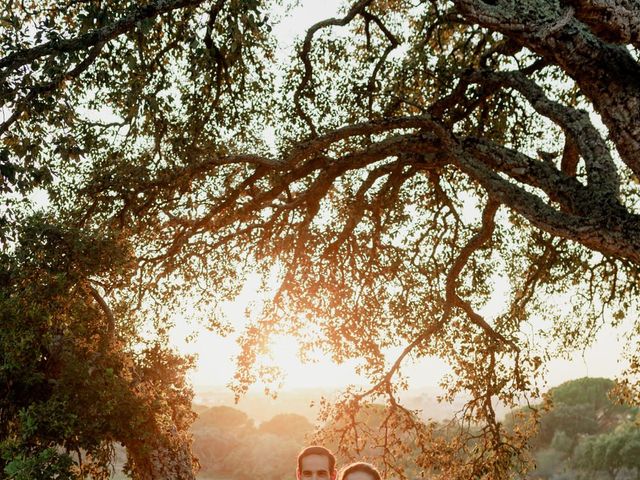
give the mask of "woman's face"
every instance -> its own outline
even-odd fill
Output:
[[[356,471],[356,472],[349,473],[344,479],[345,480],[375,480],[374,476],[372,474],[365,472],[360,471]]]

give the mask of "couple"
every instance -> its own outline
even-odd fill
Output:
[[[310,446],[301,451],[297,459],[297,480],[336,480],[337,473],[335,466],[336,461],[334,455],[326,448],[319,446]],[[342,468],[337,480],[381,480],[380,474],[374,466],[363,462],[357,462]]]

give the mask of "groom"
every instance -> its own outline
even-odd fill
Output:
[[[297,470],[296,474],[297,480],[335,480],[337,471],[335,467],[336,461],[334,455],[326,448],[319,446],[309,446],[301,451],[297,458]]]

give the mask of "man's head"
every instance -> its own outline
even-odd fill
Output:
[[[297,480],[335,480],[336,475],[335,462],[335,456],[327,449],[320,446],[310,446],[301,451],[297,459]]]
[[[357,462],[344,467],[340,474],[339,480],[381,480],[381,476],[377,469],[371,464],[363,462]]]

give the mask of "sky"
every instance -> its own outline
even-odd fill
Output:
[[[366,384],[366,380],[354,373],[355,362],[338,366],[320,358],[318,363],[302,364],[297,356],[297,345],[288,339],[283,339],[274,344],[273,360],[276,364],[285,366],[286,379],[282,390],[289,390],[297,388],[330,387],[343,387],[349,384]],[[619,361],[621,347],[615,330],[608,329],[599,333],[598,339],[592,347],[583,352],[577,352],[569,359],[553,359],[548,365],[547,386],[552,387],[568,380],[587,376],[594,377],[613,377],[622,371]],[[198,339],[192,343],[185,343],[177,334],[173,343],[185,353],[195,353],[199,355],[198,367],[189,376],[197,390],[213,386],[225,386],[232,380],[235,367],[233,357],[239,352],[234,335],[224,338],[213,332],[201,332]],[[442,375],[449,371],[445,363],[436,357],[414,362],[409,361],[402,370],[413,388],[436,387]]]
[[[259,279],[255,277],[250,279],[236,301],[227,303],[222,307],[223,313],[229,320],[235,319],[236,331],[225,337],[179,318],[171,336],[173,344],[181,353],[198,354],[197,367],[189,374],[196,390],[225,386],[231,382],[235,370],[234,357],[240,352],[236,341],[241,331],[243,320],[247,321],[246,308],[251,302],[259,302],[261,297],[257,293]],[[266,359],[283,368],[285,376],[282,390],[319,387],[338,388],[351,384],[368,385],[367,380],[353,372],[357,362],[338,365],[316,354],[314,363],[302,363],[298,356],[298,346],[294,338],[278,337],[271,345],[271,358]],[[619,339],[620,331],[612,328],[607,328],[598,332],[596,340],[589,349],[575,352],[569,359],[554,359],[547,364],[546,387],[553,387],[565,381],[586,376],[611,378],[620,373],[623,365],[619,362],[622,352],[622,343]],[[439,358],[425,358],[418,361],[406,361],[401,372],[408,378],[411,389],[431,388],[437,387],[442,376],[449,372],[448,366]],[[497,293],[488,308],[497,308],[507,300]],[[399,350],[387,352],[391,362],[398,355]],[[195,330],[196,340],[186,340]],[[263,387],[258,384],[254,390],[259,390]],[[496,287],[496,292],[507,291]],[[490,313],[485,309],[484,314]]]
[[[196,327],[197,338],[189,343],[184,339],[193,333],[193,326],[189,326],[185,320],[177,318],[177,325],[172,334],[173,343],[178,350],[184,353],[193,353],[199,356],[197,367],[190,375],[196,391],[214,386],[225,386],[232,380],[235,367],[233,359],[239,350],[236,341],[238,332],[223,338],[217,333],[207,331],[202,327]],[[318,387],[343,387],[348,384],[366,384],[366,380],[354,373],[355,362],[337,366],[326,359],[318,358],[316,363],[302,365],[297,355],[297,346],[292,338],[278,338],[272,346],[272,360],[276,364],[284,367],[285,376],[283,390]],[[613,377],[621,372],[622,366],[619,362],[622,349],[618,331],[608,327],[600,332],[592,347],[582,352],[575,352],[570,359],[555,359],[549,363],[546,386],[551,387],[571,379],[587,376],[596,377]],[[279,23],[275,24],[273,30],[280,43],[281,54],[286,55],[293,47],[296,37],[302,35],[312,25],[318,21],[338,15],[339,0],[303,0]],[[415,362],[408,361],[402,371],[412,388],[436,387],[441,377],[449,371],[447,365],[437,358],[428,358]],[[257,279],[251,279],[236,301],[227,303],[223,312],[230,318],[243,318],[246,307],[251,301],[256,301]],[[494,299],[494,308],[498,308],[506,300],[497,293]],[[388,353],[392,359],[394,351]]]

